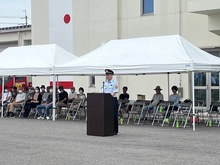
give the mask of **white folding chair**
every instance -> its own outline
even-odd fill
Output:
[[[190,115],[191,113],[192,115],[192,103],[180,103],[180,104],[176,113],[174,113],[175,118],[174,119],[173,126],[171,127],[174,127],[176,123],[176,122],[180,122],[180,126],[184,128],[185,128],[188,123],[188,122]]]
[[[144,107],[150,104],[152,102],[149,100],[143,100],[144,102],[144,106],[141,110],[140,117],[139,115],[138,124],[137,122],[138,126],[141,122],[141,119],[143,119],[143,124],[145,121],[145,119],[147,114],[144,115]],[[149,108],[148,106],[148,109],[145,111],[148,112]]]
[[[80,120],[81,116],[82,110],[84,108],[84,104],[86,100],[80,100],[76,99],[78,100],[73,100],[73,101],[70,106],[71,107],[67,108],[67,112],[65,120],[69,119],[68,118],[68,114],[69,115],[71,114],[74,121],[77,117],[78,116]]]
[[[196,100],[195,103],[195,108],[196,114],[197,114],[199,118],[199,122],[204,121],[204,101],[202,100]]]
[[[159,124],[160,120],[162,122],[161,125],[162,126],[163,126],[168,113],[170,108],[171,104],[173,104],[173,102],[168,101],[164,101],[162,102],[157,106],[156,111],[153,115],[152,127],[154,124],[156,120]]]
[[[128,112],[128,116],[129,114],[127,124],[129,124],[131,118],[133,118],[133,119],[135,122],[137,118],[140,118],[141,113],[143,110],[145,103],[145,101],[143,100],[139,100],[135,101],[132,105],[131,111]]]
[[[219,122],[220,120],[218,119],[220,104],[220,102],[213,102],[211,105],[210,111],[209,109],[207,116],[208,114],[207,118],[206,125],[207,127],[209,123],[210,122],[214,123],[211,125],[217,125],[219,128]],[[213,108],[215,107],[216,109]]]
[[[127,112],[130,100],[118,100],[118,113],[121,113],[123,116],[124,119],[123,111],[126,111]]]

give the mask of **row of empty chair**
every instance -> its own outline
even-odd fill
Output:
[[[194,116],[195,118],[196,123],[202,122],[204,121],[207,127],[211,121],[212,125],[216,125],[216,126],[220,127],[220,120],[219,116],[220,112],[218,109],[220,109],[220,102],[213,102],[208,111],[207,112],[204,106],[204,102],[202,101],[196,101],[195,104],[195,113],[193,116],[193,106],[191,102],[185,103],[186,102],[181,102],[177,110],[173,110],[173,103],[168,101],[163,101],[165,102],[161,102],[156,108],[156,111],[150,114],[152,119],[151,124],[152,126],[156,123],[160,124],[161,126],[168,125],[172,126],[173,127],[181,127],[185,128],[191,124]],[[121,101],[119,101],[119,110],[121,104],[127,105],[123,108],[125,108],[127,112],[127,124],[128,124],[132,121],[137,125],[145,123],[147,117],[143,115],[144,106],[146,106],[150,104],[150,100],[132,100],[128,101],[128,99],[126,103]],[[215,111],[214,109],[215,106]]]

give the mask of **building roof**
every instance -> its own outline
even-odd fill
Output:
[[[0,28],[0,33],[10,32],[17,31],[22,31],[31,30],[31,25],[23,25],[19,26],[15,26],[7,27]]]

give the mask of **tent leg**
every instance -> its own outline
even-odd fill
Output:
[[[170,80],[169,71],[167,74],[168,87],[168,98],[169,100],[170,92]]]
[[[4,87],[4,76],[2,76],[2,96],[1,100],[2,98],[1,106],[2,104],[1,109],[1,118],[3,118],[3,101]]]
[[[192,103],[193,107],[192,105],[193,111],[193,131],[195,131],[195,98],[194,85],[194,72],[192,72],[192,78],[191,76],[192,81],[191,79],[192,85]]]
[[[55,107],[56,99],[56,77],[57,76],[53,75],[53,100],[52,113],[52,118],[54,122],[55,120],[55,115],[56,105]]]

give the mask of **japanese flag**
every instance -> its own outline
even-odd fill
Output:
[[[72,0],[49,0],[49,43],[52,44],[56,44],[60,46],[66,50],[71,53],[73,53],[73,34],[72,15]]]

